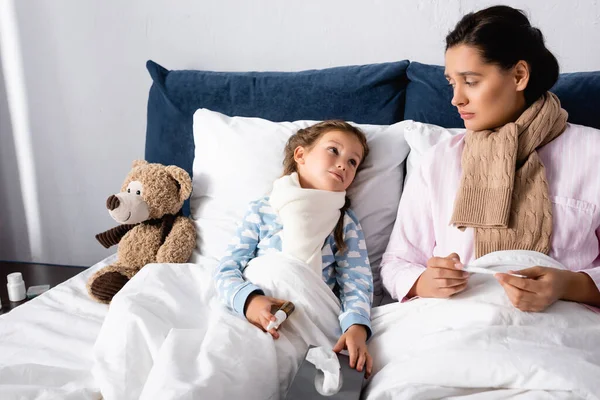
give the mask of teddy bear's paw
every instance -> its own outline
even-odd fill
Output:
[[[129,278],[119,272],[111,271],[102,274],[94,279],[89,286],[90,295],[100,302],[108,304],[114,296],[129,280]]]

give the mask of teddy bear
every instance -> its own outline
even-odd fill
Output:
[[[106,248],[118,244],[117,258],[116,262],[99,270],[88,279],[87,288],[90,296],[98,302],[109,304],[116,293],[143,267],[149,263],[184,263],[188,261],[196,244],[196,235],[195,228],[190,218],[183,216],[181,209],[184,202],[191,194],[192,184],[189,174],[180,167],[147,162],[142,160],[133,161],[132,168],[122,185],[121,192],[107,197],[106,206],[112,218],[122,225],[96,235],[96,239]]]

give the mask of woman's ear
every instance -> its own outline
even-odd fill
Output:
[[[517,62],[514,68],[514,77],[517,91],[524,91],[528,84],[530,76],[530,69],[528,64],[525,60],[521,60]]]
[[[295,148],[294,153],[294,159],[297,164],[304,164],[305,160],[304,158],[306,153],[304,147],[300,146],[299,146]]]

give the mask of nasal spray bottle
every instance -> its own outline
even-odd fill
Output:
[[[272,329],[277,329],[291,314],[295,309],[295,305],[291,302],[287,301],[276,311],[274,315],[277,321],[271,321],[268,325],[266,329],[268,331]]]

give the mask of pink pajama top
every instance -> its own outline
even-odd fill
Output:
[[[474,229],[468,228],[462,232],[449,224],[453,211],[455,195],[460,185],[461,171],[461,156],[464,144],[464,133],[437,144],[424,155],[423,160],[408,180],[403,192],[394,228],[381,265],[381,275],[384,286],[394,299],[403,300],[425,268],[427,260],[432,256],[445,257],[454,252],[458,254],[465,265],[474,259]],[[553,214],[553,229],[549,255],[571,270],[586,272],[600,288],[600,130],[568,123],[566,131],[552,142],[537,150],[545,168]]]

